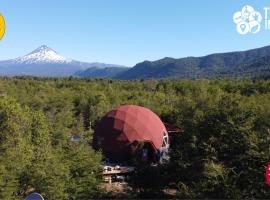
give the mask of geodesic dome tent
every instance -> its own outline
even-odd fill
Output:
[[[116,108],[111,111],[104,116],[95,128],[93,140],[93,145],[95,149],[102,149],[102,150],[106,157],[116,159],[123,159],[128,158],[131,154],[131,145],[137,142],[149,143],[154,153],[161,149],[168,148],[169,142],[167,131],[163,123],[157,115],[147,108],[139,106],[131,105],[125,105]]]

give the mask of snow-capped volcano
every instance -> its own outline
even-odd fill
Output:
[[[25,56],[14,59],[13,58],[14,63],[34,64],[38,64],[55,63],[70,63],[72,60],[66,58],[62,56],[57,54],[54,50],[45,45],[43,45],[38,48]]]
[[[56,77],[57,76],[71,76],[78,72],[88,69],[93,67],[103,69],[101,68],[121,67],[125,67],[120,65],[107,64],[95,62],[92,63],[82,62],[70,59],[67,59],[59,54],[51,48],[45,45],[44,44],[30,53],[24,56],[9,60],[0,61],[0,76],[21,76],[23,75]]]

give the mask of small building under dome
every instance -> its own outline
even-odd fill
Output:
[[[169,140],[168,133],[165,126],[159,117],[149,109],[144,107],[133,105],[126,105],[115,108],[104,116],[95,128],[93,140],[93,146],[96,150],[101,149],[105,156],[112,161],[125,161],[131,159],[135,156],[152,161],[160,161],[160,159],[165,158],[167,154],[169,146]],[[140,150],[138,155],[138,149]]]

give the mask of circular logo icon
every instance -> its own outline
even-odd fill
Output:
[[[242,14],[240,11],[238,12],[237,12],[233,15],[233,19],[234,23],[238,24],[239,23],[243,21]]]
[[[261,28],[261,26],[259,22],[255,21],[251,21],[249,24],[249,28],[251,33],[255,33],[254,34],[259,32]]]
[[[262,21],[262,17],[260,13],[256,11],[255,11],[251,13],[250,13],[249,17],[249,21],[256,21],[260,23]]]
[[[247,20],[249,18],[250,14],[254,12],[254,8],[251,6],[247,5],[243,7],[241,13],[242,11],[242,14],[243,20]]]
[[[243,7],[241,11],[236,12],[233,16],[233,20],[236,25],[236,29],[239,34],[244,35],[250,33],[251,33],[255,34],[259,32],[261,28],[262,15],[251,6],[247,5]]]
[[[269,161],[266,171],[266,180],[269,186],[270,186],[270,163]]]
[[[0,41],[2,39],[5,33],[5,27],[6,29],[5,25],[5,21],[4,18],[0,13]]]
[[[249,26],[249,24],[247,22],[243,21],[237,24],[237,30],[239,34],[244,35],[248,33],[250,29]]]

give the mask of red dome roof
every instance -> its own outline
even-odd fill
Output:
[[[156,150],[162,147],[164,133],[167,133],[166,129],[163,123],[157,115],[150,110],[144,107],[132,105],[125,105],[114,109],[107,114],[101,120],[96,126],[94,135],[93,144],[95,148],[101,148],[105,154],[111,154],[115,153],[120,154],[127,151],[127,147],[131,144],[136,141],[141,142],[150,142],[154,148]]]

